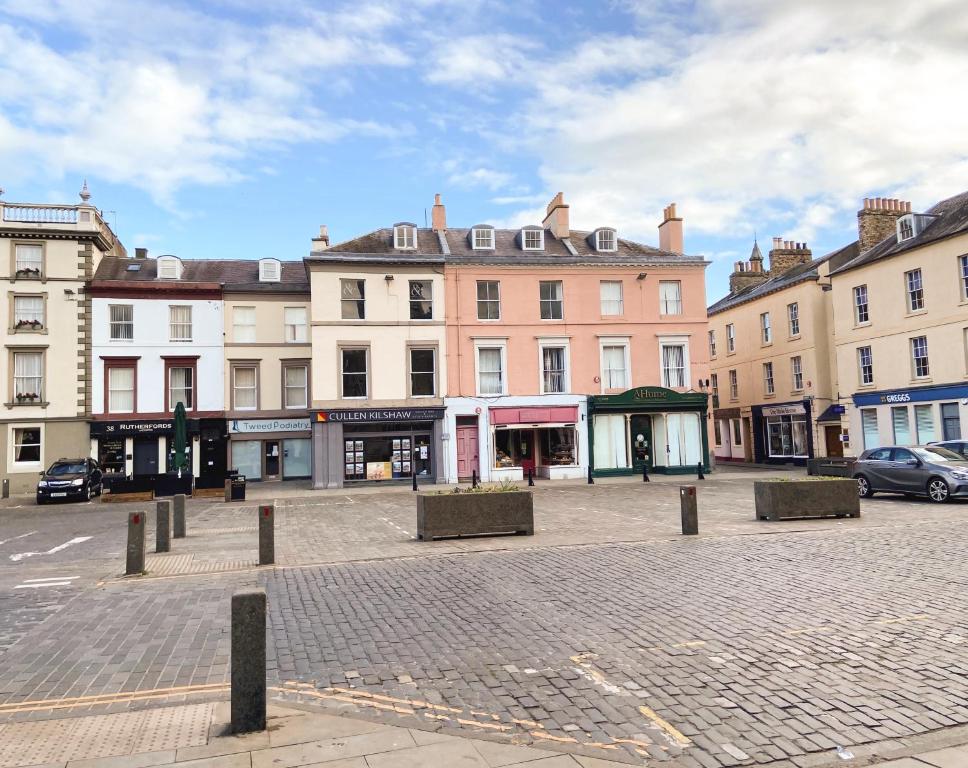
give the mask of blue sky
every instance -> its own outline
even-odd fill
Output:
[[[212,0],[208,2],[0,0],[0,184],[8,201],[74,202],[83,177],[127,246],[192,258],[302,258],[320,224],[328,224],[334,242],[401,220],[421,222],[435,192],[442,193],[451,225],[536,223],[552,194],[563,190],[576,228],[615,225],[623,236],[655,244],[662,208],[674,200],[684,218],[686,250],[709,257],[708,301],[723,295],[733,261],[748,256],[754,231],[763,245],[773,236],[808,242],[818,256],[855,238],[855,213],[865,196],[901,197],[920,209],[968,187],[968,104],[958,83],[968,82],[968,19],[959,0],[882,0],[878,2],[739,0],[548,2],[536,0],[364,0],[297,5],[281,0]]]

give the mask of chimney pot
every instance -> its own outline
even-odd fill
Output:
[[[319,226],[319,233],[317,237],[313,238],[313,245],[320,245],[324,248],[328,248],[330,245],[330,240],[327,225],[324,224]]]
[[[144,247],[135,247],[135,258],[142,259],[148,259],[148,249]]]

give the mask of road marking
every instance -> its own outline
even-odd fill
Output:
[[[65,576],[61,577],[54,577],[46,578],[30,579],[24,580],[24,583],[51,582],[54,581],[73,580],[79,578],[79,576]]]
[[[13,541],[27,537],[38,533],[38,531],[32,531],[27,533],[4,540],[0,540],[0,546],[8,542]]]
[[[660,716],[653,710],[646,706],[639,706],[638,710],[663,731],[673,742],[676,746],[685,747],[691,745],[691,740],[683,734],[671,724]]]
[[[55,577],[35,579],[29,579],[14,587],[14,589],[21,589],[66,586],[74,586],[71,582],[79,578],[78,576],[64,576],[60,577]]]
[[[93,537],[90,536],[85,536],[74,538],[45,552],[27,552],[10,555],[11,561],[18,562],[26,558],[38,555],[51,555],[63,550],[70,546],[88,541]]]
[[[599,686],[609,693],[621,696],[630,696],[629,691],[607,681],[603,675],[597,670],[593,666],[588,660],[599,657],[593,653],[582,653],[571,657],[570,660],[579,666],[573,667],[573,671],[593,683]]]
[[[60,699],[36,700],[6,704],[0,704],[0,714],[70,708],[76,706],[87,706],[161,698],[174,695],[186,695],[198,693],[212,693],[228,691],[230,686],[227,682],[216,684],[204,684],[174,687],[165,689],[153,689],[124,693],[102,694]]]

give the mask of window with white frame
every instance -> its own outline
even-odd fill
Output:
[[[774,389],[773,366],[772,362],[763,363],[764,394],[769,395],[774,394],[775,389]]]
[[[175,257],[164,257],[157,260],[157,276],[162,279],[178,279],[180,276],[180,261]]]
[[[44,296],[29,296],[19,295],[14,297],[14,328],[22,330],[38,330],[44,328]]]
[[[233,341],[236,343],[255,343],[257,338],[256,329],[256,308],[253,306],[235,306],[232,311],[233,321]]]
[[[620,316],[624,314],[623,291],[623,283],[620,281],[600,281],[600,294],[601,316]]]
[[[800,332],[799,312],[798,303],[796,302],[787,305],[789,336],[794,337],[799,336]]]
[[[769,312],[760,314],[761,338],[762,344],[769,344],[772,340],[772,333],[770,316]]]
[[[428,280],[411,280],[409,283],[409,315],[411,320],[431,320],[433,316],[432,282]]]
[[[477,348],[478,391],[480,395],[485,396],[501,395],[505,393],[504,362],[504,347],[497,347],[481,346]]]
[[[682,315],[681,286],[680,281],[659,281],[659,294],[660,314],[665,315]]]
[[[17,244],[15,247],[15,271],[23,276],[28,276],[37,277],[41,276],[43,269],[43,246],[38,244]]]
[[[500,285],[499,281],[477,281],[477,315],[479,320],[499,320],[501,316],[500,307]]]
[[[394,247],[397,249],[412,249],[416,248],[416,228],[411,225],[394,225]]]
[[[731,400],[738,400],[738,385],[737,370],[728,370],[730,397]]]
[[[169,377],[168,385],[169,403],[169,410],[174,411],[177,403],[181,402],[186,410],[191,410],[194,406],[194,368],[186,366],[173,366],[168,369]]]
[[[708,336],[709,350],[710,356],[714,358],[717,356],[717,352],[715,330],[708,330]]]
[[[169,305],[169,319],[170,341],[175,342],[188,342],[192,341],[192,307],[189,305]]]
[[[628,365],[628,343],[607,343],[602,345],[601,351],[602,361],[602,385],[605,390],[628,389],[629,376]]]
[[[922,274],[920,269],[915,269],[905,273],[905,280],[907,296],[907,303],[908,311],[916,311],[924,309],[925,305],[922,280]]]
[[[472,231],[472,245],[473,249],[494,249],[494,229],[489,227],[475,227]]]
[[[281,279],[281,266],[280,262],[274,259],[262,259],[259,263],[259,280],[262,282],[279,282]]]
[[[13,356],[13,372],[14,396],[13,401],[22,404],[38,404],[43,401],[44,392],[43,381],[43,351],[14,351]]]
[[[12,463],[13,468],[32,467],[37,467],[41,466],[42,447],[41,426],[26,426],[24,427],[13,427],[12,432]]]
[[[854,318],[857,325],[868,323],[870,321],[867,284],[853,287],[854,307]]]
[[[409,352],[410,372],[410,397],[436,397],[436,348],[430,348],[410,348]]]
[[[133,305],[109,305],[109,330],[110,340],[115,341],[129,341],[133,340]]]
[[[542,394],[563,393],[567,391],[567,350],[565,346],[557,345],[540,345],[542,368]]]
[[[256,410],[258,406],[258,366],[233,366],[232,370],[233,386],[233,406],[235,410]]]
[[[133,413],[135,409],[135,368],[129,364],[125,366],[106,366],[108,382],[108,413]]]
[[[930,372],[928,357],[928,344],[926,336],[919,336],[911,339],[912,362],[913,373],[915,378],[924,378],[929,376]]]
[[[718,374],[713,372],[710,376],[711,388],[711,393],[714,398],[718,398],[719,394],[718,381]]]
[[[364,348],[345,348],[340,350],[341,369],[342,399],[365,399],[368,395],[368,350]]]
[[[617,250],[616,239],[616,234],[614,230],[610,229],[601,229],[596,232],[596,250],[604,252],[612,252]]]
[[[961,294],[962,300],[968,300],[968,255],[963,255],[959,257],[959,271]]]
[[[306,408],[308,404],[308,384],[309,370],[307,365],[303,364],[294,365],[283,363],[284,394],[284,408]]]
[[[662,358],[662,378],[663,386],[667,388],[682,388],[687,386],[686,363],[686,346],[682,343],[660,343]]]
[[[914,215],[907,215],[899,218],[897,222],[896,229],[897,238],[898,242],[913,238],[915,233],[914,228]]]
[[[307,307],[284,307],[284,333],[286,343],[304,343],[308,341],[307,315]]]
[[[340,279],[341,293],[341,319],[365,319],[365,279],[347,279]]]
[[[540,318],[546,320],[559,320],[563,318],[563,286],[561,281],[540,281],[539,291],[540,301]]]
[[[731,353],[735,352],[735,328],[734,324],[726,324],[727,349],[727,353]]]
[[[858,355],[858,364],[860,384],[866,386],[874,383],[874,378],[872,354],[872,348],[869,346],[858,347],[857,353]]]
[[[800,356],[795,356],[791,358],[791,370],[793,390],[796,391],[801,391],[803,388],[803,379],[802,360]]]
[[[543,238],[544,234],[543,230],[531,228],[522,230],[522,241],[524,250],[543,250]]]

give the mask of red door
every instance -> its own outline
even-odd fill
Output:
[[[463,479],[469,479],[475,471],[480,475],[478,449],[478,426],[457,426],[457,460],[458,478]]]

